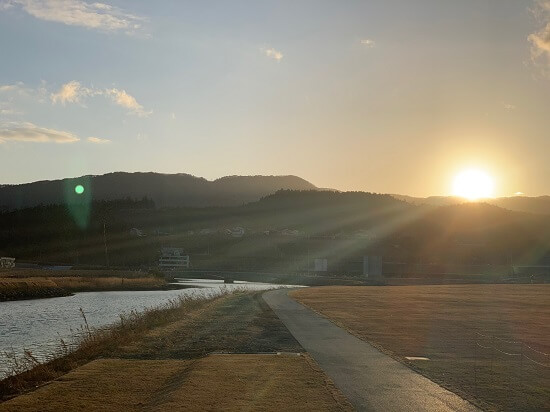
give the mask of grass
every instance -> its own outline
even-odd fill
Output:
[[[36,411],[83,410],[128,411],[149,410],[153,411],[176,410],[196,411],[209,410],[239,411],[244,410],[320,410],[329,411],[352,410],[344,399],[328,382],[307,356],[275,355],[212,355],[198,360],[151,360],[143,361],[111,359],[94,361],[31,394],[22,396],[0,405],[0,411]]]
[[[138,278],[147,276],[146,272],[127,270],[97,269],[81,269],[59,270],[51,270],[32,268],[12,268],[10,269],[0,268],[0,278],[22,278],[45,277],[90,277],[94,278],[103,277],[113,277]]]
[[[64,296],[69,294],[69,292],[62,289],[52,280],[44,278],[21,279],[17,278],[0,278],[0,301],[14,300],[28,298],[50,297],[59,296]]]
[[[227,298],[228,293],[223,293],[219,296],[213,297],[198,297],[183,295],[159,307],[146,310],[140,313],[134,312],[120,317],[120,322],[110,327],[92,331],[88,328],[86,319],[83,314],[84,328],[79,334],[80,340],[75,350],[70,350],[61,339],[58,353],[53,354],[50,360],[41,363],[28,351],[24,353],[22,357],[10,355],[12,368],[0,382],[0,400],[8,398],[26,391],[62,375],[73,369],[99,357],[106,356],[118,347],[127,345],[143,336],[150,330],[169,324]]]
[[[304,351],[261,297],[262,292],[235,291],[210,300],[184,299],[172,302],[165,307],[122,318],[120,324],[104,330],[90,331],[85,324],[82,331],[83,341],[78,350],[44,365],[35,364],[31,354],[27,354],[27,366],[36,366],[31,370],[0,382],[0,392],[6,401],[0,404],[0,411],[32,411],[85,410],[124,411],[145,410],[159,411],[170,410],[296,410],[323,410],[332,411],[351,410],[351,406],[307,354],[295,354]]]
[[[159,290],[165,288],[167,284],[164,278],[145,274],[140,272],[112,271],[80,270],[52,271],[33,269],[19,269],[15,270],[0,270],[0,301],[39,298],[70,295],[71,293],[89,291],[128,290]]]
[[[484,408],[491,410],[550,410],[550,356],[542,354],[550,352],[550,285],[438,285],[434,286],[355,287],[329,287],[302,289],[292,293],[296,299],[337,323],[362,339],[368,341],[428,377]],[[406,356],[428,357],[429,361],[407,361]]]
[[[188,314],[180,319],[149,331],[130,344],[119,347],[111,355],[117,357],[139,359],[194,359],[215,352],[238,353],[294,352],[303,352],[302,348],[271,309],[267,305],[261,297],[262,292],[240,293],[232,295],[227,299],[219,300],[199,311]]]

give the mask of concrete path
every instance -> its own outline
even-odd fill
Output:
[[[381,352],[366,342],[359,339],[311,310],[291,299],[288,295],[288,290],[282,289],[263,293],[263,298],[279,317],[305,350],[310,354],[357,410],[370,411],[477,411],[473,405]]]

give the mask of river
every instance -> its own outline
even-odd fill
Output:
[[[0,302],[0,380],[9,371],[10,361],[6,353],[21,355],[24,350],[28,350],[41,361],[61,348],[61,339],[68,343],[74,342],[83,327],[84,322],[81,312],[81,308],[91,328],[103,327],[120,320],[120,314],[143,310],[161,305],[181,295],[219,294],[223,288],[231,289],[238,288],[264,290],[282,286],[263,283],[237,281],[233,284],[224,284],[223,281],[198,279],[182,280],[177,281],[189,287],[185,289],[162,291],[85,292],[66,297],[4,302]]]

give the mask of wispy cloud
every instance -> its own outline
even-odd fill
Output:
[[[516,108],[516,106],[512,104],[507,103],[503,103],[503,108],[506,110],[515,110]]]
[[[149,111],[146,111],[142,105],[138,103],[136,99],[132,96],[128,94],[125,90],[116,89],[115,88],[105,90],[105,94],[111,97],[115,103],[130,110],[130,112],[139,116],[144,117],[148,116],[153,112]]]
[[[271,47],[269,48],[264,48],[260,49],[261,51],[264,55],[277,61],[280,61],[284,56],[282,52]]]
[[[368,48],[373,48],[376,46],[376,42],[374,40],[370,39],[364,39],[360,40],[361,45],[362,45]]]
[[[541,67],[545,74],[550,74],[550,0],[535,0],[535,7],[531,10],[537,21],[540,27],[537,31],[529,35],[528,39],[531,44],[531,59],[533,63]]]
[[[0,116],[10,116],[23,114],[21,112],[10,108],[5,108],[5,106],[1,105],[0,106]]]
[[[2,126],[0,124],[0,143],[8,142],[12,141],[21,142],[50,143],[64,144],[65,143],[73,143],[80,140],[77,136],[69,132],[62,131],[40,127],[30,123],[22,123],[18,124],[9,124]]]
[[[0,85],[0,94],[3,94],[16,93],[20,95],[24,95],[29,93],[30,89],[29,88],[25,86],[25,84],[21,82],[17,82],[17,83],[10,84]]]
[[[111,143],[111,140],[102,138],[94,137],[88,137],[87,140],[89,143],[100,144],[106,144]]]
[[[145,19],[108,4],[96,2],[90,3],[80,0],[5,0],[0,3],[0,10],[5,9],[11,9],[15,6],[19,6],[23,10],[34,17],[43,20],[62,23],[67,25],[84,27],[109,32],[124,32],[129,34],[134,33],[142,28],[142,24]]]
[[[15,85],[0,85],[0,93],[10,92],[13,91],[17,90],[17,88],[18,86],[14,84]]]
[[[82,103],[82,100],[87,97],[98,96],[105,96],[111,99],[116,104],[129,110],[130,113],[143,117],[149,116],[152,112],[146,110],[141,104],[137,102],[136,98],[129,94],[125,90],[117,89],[118,88],[105,89],[89,88],[84,86],[79,82],[74,80],[60,86],[62,87],[55,93],[52,93],[50,97],[54,104],[59,103],[63,104],[68,103]]]

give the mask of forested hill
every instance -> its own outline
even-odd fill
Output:
[[[536,197],[522,196],[515,196],[511,197],[503,197],[483,199],[483,202],[513,211],[550,215],[550,196],[540,196]],[[422,198],[403,195],[395,195],[391,195],[399,200],[403,200],[409,203],[417,205],[441,206],[468,203],[468,201],[459,197],[447,196],[433,196]]]
[[[508,264],[512,261],[527,263],[547,262],[550,257],[550,216],[514,212],[486,204],[471,203],[439,207],[415,206],[386,195],[359,192],[293,191],[283,190],[252,203],[230,207],[184,208],[157,208],[152,200],[95,201],[88,204],[45,206],[0,213],[0,252],[21,260],[91,264],[103,264],[104,258],[106,229],[111,263],[130,266],[155,264],[161,246],[181,247],[203,259],[241,258],[261,260],[268,266],[271,258],[284,260],[301,259],[310,247],[319,247],[318,253],[353,260],[370,253],[382,255],[395,262],[441,262],[471,264]]]
[[[134,173],[117,172],[96,176],[88,176],[50,181],[42,181],[25,184],[0,186],[0,210],[12,210],[43,205],[66,204],[80,202],[74,191],[77,185],[82,185],[85,190],[81,200],[92,201],[102,201],[128,198],[139,199],[146,197],[154,201],[156,207],[188,207],[233,206],[256,201],[281,189],[304,190],[317,189],[314,185],[296,176],[229,176],[212,181],[186,174]]]

